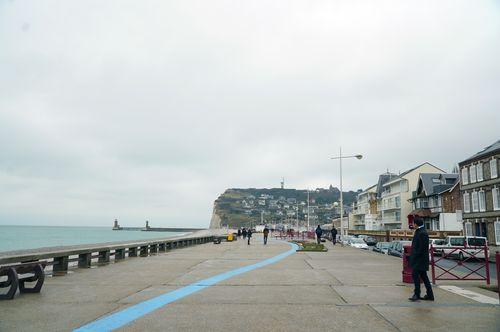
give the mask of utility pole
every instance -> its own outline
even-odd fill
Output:
[[[307,231],[309,231],[310,227],[310,210],[309,206],[310,202],[309,204],[310,198],[309,193],[309,189],[307,189]]]

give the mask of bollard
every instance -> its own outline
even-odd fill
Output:
[[[412,269],[409,260],[409,258],[411,254],[411,246],[407,245],[406,244],[403,248],[403,252],[402,263],[403,261],[402,279],[403,283],[413,283],[412,274]]]

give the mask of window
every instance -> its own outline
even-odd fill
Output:
[[[491,161],[490,159],[490,170],[491,178],[497,178],[498,176],[497,164],[497,160],[494,158],[493,157]]]
[[[470,181],[471,183],[475,183],[477,180],[477,178],[476,165],[471,165],[470,168],[469,173],[470,171]]]
[[[493,204],[493,209],[496,210],[500,210],[500,188],[496,187],[495,186],[492,190]]]
[[[397,221],[401,221],[401,213],[400,211],[396,211],[395,214],[395,220]]]
[[[485,212],[486,210],[485,193],[482,189],[480,192],[479,190],[479,211],[481,212]]]
[[[463,195],[464,205],[464,211],[465,213],[469,213],[470,211],[470,194],[466,192],[465,191]]]
[[[468,171],[467,167],[463,167],[462,170],[462,184],[464,184],[465,185],[469,183],[468,175]]]
[[[495,240],[497,245],[500,245],[500,218],[497,218],[496,222],[494,224],[495,236]]]
[[[483,166],[481,162],[480,161],[477,165],[477,180],[478,182],[483,181]]]
[[[450,245],[453,246],[464,246],[465,242],[465,238],[463,237],[458,237],[454,238],[450,238]]]
[[[486,240],[483,238],[469,238],[468,241],[467,240],[469,246],[485,246],[486,244]]]
[[[401,206],[400,201],[401,203],[401,199],[398,195],[395,199],[395,205],[396,207],[400,207]]]
[[[472,211],[474,212],[478,212],[479,210],[479,203],[478,192],[474,191],[473,193],[472,191]]]
[[[466,236],[470,236],[474,235],[472,233],[472,226],[471,222],[466,222],[465,225],[465,234]]]

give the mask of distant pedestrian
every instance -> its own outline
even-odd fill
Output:
[[[331,232],[333,246],[334,245],[336,244],[337,230],[333,225]]]
[[[267,226],[266,225],[263,231],[264,241],[264,245],[266,245],[268,240],[269,230]]]
[[[427,273],[429,269],[429,239],[428,234],[424,226],[422,218],[416,217],[413,222],[418,226],[414,234],[411,248],[410,263],[412,270],[412,276],[414,283],[414,295],[408,300],[415,301],[421,299],[430,301],[434,301],[434,294]],[[421,280],[423,281],[426,289],[426,295],[422,298],[419,296],[421,295],[420,284]]]
[[[247,232],[246,228],[243,228],[242,233],[243,238],[244,240],[247,236]]]
[[[250,245],[250,240],[252,236],[252,231],[250,228],[247,232],[247,237],[248,241],[247,244]]]
[[[321,240],[321,238],[323,231],[320,226],[321,225],[318,225],[315,231],[317,239],[317,244],[320,244]]]
[[[239,228],[237,232],[237,235],[240,240],[241,237],[241,228]]]

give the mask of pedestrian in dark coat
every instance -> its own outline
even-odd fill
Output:
[[[266,245],[268,240],[269,230],[266,225],[263,231],[264,243],[264,245]]]
[[[418,227],[414,233],[410,258],[410,265],[412,269],[412,276],[414,283],[414,295],[408,300],[412,301],[416,301],[420,299],[431,301],[434,301],[434,294],[427,273],[429,269],[429,239],[428,234],[424,226],[422,218],[415,218],[414,222]],[[426,294],[422,299],[421,297],[420,284],[421,280],[423,281],[426,289]]]
[[[335,227],[333,226],[331,232],[333,246],[334,245],[336,244],[337,231]]]
[[[317,244],[320,244],[321,240],[321,238],[323,231],[320,226],[321,225],[318,225],[315,231],[317,238]]]
[[[250,228],[247,232],[247,237],[248,241],[247,244],[250,245],[250,240],[252,236],[252,231]]]
[[[247,232],[246,228],[243,228],[242,233],[243,238],[244,240],[247,236]]]
[[[239,228],[237,232],[238,239],[239,238],[241,238],[241,229]]]

